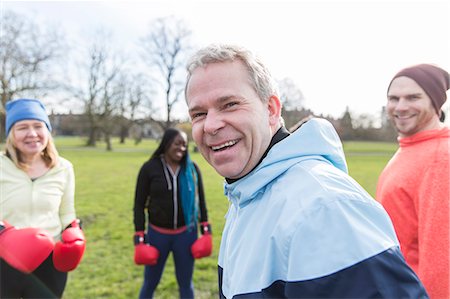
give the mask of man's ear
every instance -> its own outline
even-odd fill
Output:
[[[279,123],[281,115],[281,107],[282,107],[280,99],[276,95],[272,95],[269,99],[267,105],[268,105],[269,117],[269,122],[271,126],[277,126]]]

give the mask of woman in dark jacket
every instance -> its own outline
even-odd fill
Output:
[[[140,292],[139,298],[151,298],[160,280],[169,252],[173,253],[180,298],[193,298],[194,294],[192,278],[194,265],[194,258],[200,258],[211,254],[212,247],[210,226],[208,220],[202,180],[200,171],[197,165],[191,161],[188,152],[187,134],[179,129],[170,128],[165,131],[161,142],[149,160],[143,164],[139,173],[136,186],[134,206],[135,248],[135,263],[145,265],[144,282]],[[201,238],[197,239],[197,222],[200,223]],[[148,217],[148,224],[146,227],[146,208]]]

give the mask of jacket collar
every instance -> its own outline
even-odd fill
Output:
[[[243,177],[232,182],[225,181],[224,191],[229,200],[234,205],[242,208],[260,195],[265,193],[268,186],[274,182],[290,168],[302,161],[307,160],[316,160],[320,163],[328,163],[346,173],[348,173],[348,171],[342,144],[338,135],[332,124],[326,120],[322,119],[311,119],[300,128],[291,134],[286,135],[281,131],[277,132],[277,139],[274,134],[273,140],[262,160],[253,170]]]
[[[267,155],[270,150],[274,145],[290,135],[289,131],[283,126],[274,134],[274,135],[271,140],[271,142],[258,163],[249,173],[253,171],[253,169],[257,168],[258,164],[259,166],[263,160]],[[228,178],[224,178],[228,184],[231,184],[243,178],[243,177],[235,179]]]

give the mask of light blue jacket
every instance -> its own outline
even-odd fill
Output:
[[[220,296],[227,298],[243,297],[292,298],[363,298],[367,297],[416,298],[427,297],[425,290],[415,274],[406,264],[399,250],[399,244],[391,222],[385,210],[354,180],[349,176],[341,142],[332,125],[324,119],[311,119],[291,135],[274,145],[263,160],[251,173],[231,184],[225,184],[225,194],[231,203],[226,218],[219,255],[219,282]]]

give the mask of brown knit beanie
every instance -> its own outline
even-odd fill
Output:
[[[436,66],[428,64],[421,64],[413,66],[403,69],[394,76],[389,85],[388,91],[393,81],[396,78],[404,76],[408,77],[414,80],[425,92],[430,98],[435,109],[437,114],[440,115],[440,111],[442,106],[445,102],[447,98],[446,92],[449,88],[450,84],[450,78],[448,72]]]

